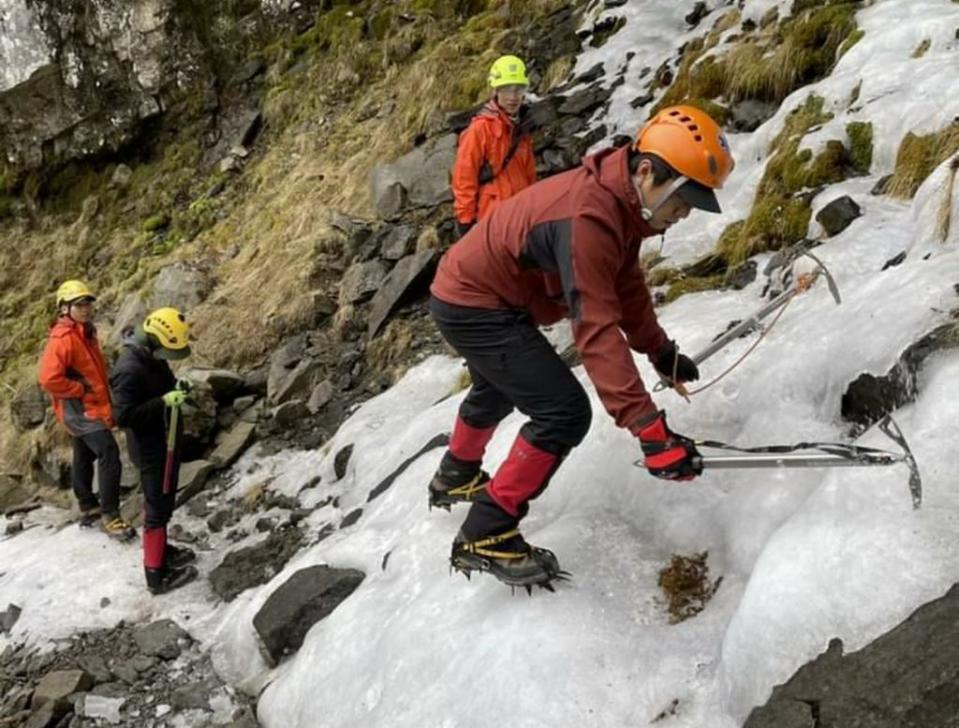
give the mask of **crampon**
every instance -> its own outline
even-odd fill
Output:
[[[561,570],[555,556],[550,550],[531,546],[525,543],[518,530],[514,529],[502,534],[471,542],[458,540],[454,541],[450,562],[452,570],[462,573],[469,579],[473,571],[489,573],[515,591],[516,587],[525,588],[530,595],[534,586],[553,592],[553,582],[569,580],[571,573]],[[509,543],[502,551],[489,548],[508,541],[520,544],[517,548]]]
[[[484,490],[490,479],[490,475],[481,469],[473,478],[463,484],[451,485],[446,482],[439,472],[429,484],[429,509],[436,507],[450,511],[453,504],[463,502],[470,502],[474,500],[477,494]]]

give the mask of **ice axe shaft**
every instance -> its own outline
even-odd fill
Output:
[[[170,493],[172,484],[176,457],[176,438],[178,426],[179,410],[179,406],[173,406],[171,411],[167,436],[167,447],[164,472],[162,493],[166,495]]]
[[[782,454],[768,453],[753,454],[702,456],[697,460],[703,469],[748,469],[793,468],[849,467],[872,466],[886,466],[904,462],[904,457],[892,455],[870,455],[861,459],[852,459],[843,456],[826,453],[786,453]]]

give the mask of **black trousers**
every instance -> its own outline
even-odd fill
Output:
[[[119,490],[121,475],[121,467],[118,445],[111,431],[104,429],[86,434],[72,437],[73,457],[71,484],[81,510],[86,510],[100,505],[104,514],[117,514],[119,509]],[[98,477],[99,499],[93,491],[94,465],[95,461],[97,465]]]
[[[497,424],[515,408],[531,419],[520,430],[524,439],[544,451],[563,456],[583,440],[591,424],[591,408],[585,390],[545,337],[539,331],[526,311],[514,309],[490,310],[456,306],[431,298],[430,311],[442,335],[466,361],[473,384],[459,410],[460,417],[472,427],[485,428]]]
[[[145,444],[139,444],[134,437],[132,442],[137,443],[130,448],[130,454],[139,470],[144,497],[144,525],[147,529],[165,526],[171,518],[174,511],[178,484],[179,452],[175,453],[169,493],[163,494],[163,487],[166,456],[165,443],[161,440]],[[132,440],[128,437],[128,443]]]

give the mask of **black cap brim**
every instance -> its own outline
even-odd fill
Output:
[[[680,196],[692,207],[714,213],[721,213],[721,208],[714,190],[693,180],[688,180],[677,191]]]
[[[174,361],[184,359],[190,355],[191,351],[189,346],[176,350],[168,349],[161,346],[153,351],[155,357],[159,359]]]

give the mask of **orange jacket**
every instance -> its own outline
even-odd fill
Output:
[[[85,326],[66,316],[61,316],[50,330],[48,340],[40,361],[39,370],[39,384],[52,397],[55,414],[72,435],[78,436],[113,427],[111,402],[106,365],[93,325]]]
[[[452,188],[454,199],[454,213],[459,222],[465,224],[477,221],[486,216],[495,205],[512,196],[536,181],[536,171],[532,140],[529,135],[519,131],[523,135],[515,152],[506,169],[501,167],[511,145],[514,123],[495,101],[490,101],[471,121],[467,129],[461,133],[458,144],[458,150],[452,173]],[[480,186],[478,177],[485,161],[496,175],[492,182]]]

